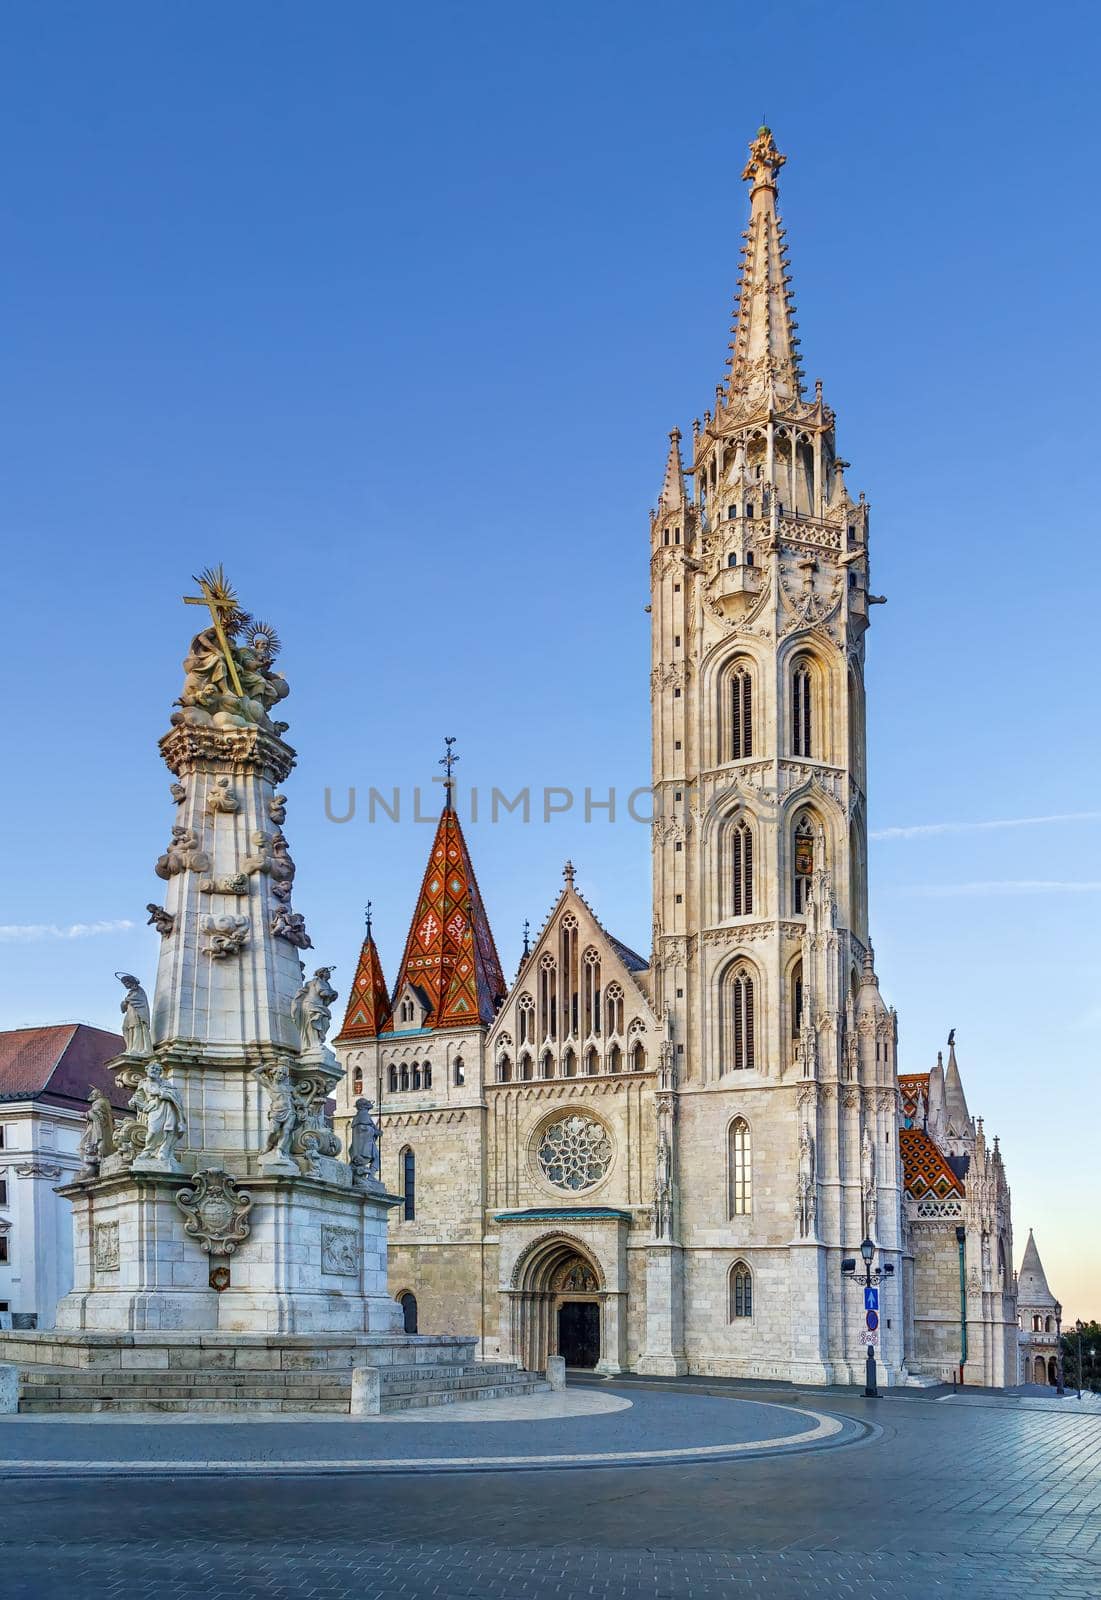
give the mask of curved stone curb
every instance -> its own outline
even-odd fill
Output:
[[[778,1453],[791,1454],[855,1444],[874,1434],[875,1429],[861,1422],[795,1407],[780,1408],[813,1420],[814,1427],[776,1438],[667,1449],[612,1452],[434,1457],[242,1461],[75,1461],[9,1460],[0,1469],[0,1476],[154,1477],[298,1477],[419,1473],[525,1471],[635,1467],[747,1460]]]

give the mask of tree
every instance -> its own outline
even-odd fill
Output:
[[[1101,1323],[1093,1320],[1083,1323],[1081,1337],[1082,1364],[1081,1387],[1083,1391],[1101,1392]],[[1064,1370],[1064,1384],[1067,1389],[1077,1389],[1079,1385],[1079,1334],[1073,1326],[1069,1330],[1064,1327],[1061,1338]]]

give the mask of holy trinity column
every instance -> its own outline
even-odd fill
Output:
[[[365,1107],[352,1119],[350,1160],[342,1160],[325,1104],[342,1071],[326,1041],[336,994],[328,966],[306,967],[302,954],[312,948],[304,917],[294,906],[295,865],[283,830],[289,801],[281,789],[296,761],[276,713],[289,690],[274,664],[280,646],[275,630],[245,614],[220,568],[203,574],[186,602],[206,608],[210,623],[193,637],[183,663],[184,683],[159,748],[170,773],[173,814],[167,847],[154,866],[163,897],[146,908],[161,944],[152,1003],[137,975],[121,972],[124,1051],[110,1066],[131,1093],[131,1115],[119,1128],[91,1115],[84,1143],[85,1169],[64,1191],[74,1202],[76,1285],[58,1308],[58,1327],[111,1330],[214,1329],[233,1332],[391,1331],[402,1315],[386,1293],[386,1215],[389,1202],[377,1182],[377,1131]]]

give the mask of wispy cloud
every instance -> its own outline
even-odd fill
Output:
[[[873,831],[869,838],[876,840],[906,839],[949,834],[958,834],[1043,825],[1052,825],[1101,820],[1101,812],[1092,811],[1018,818],[1010,818],[957,822],[944,822],[890,827]]]
[[[0,943],[32,943],[57,940],[77,940],[105,934],[130,931],[137,925],[128,919],[119,919],[66,925],[50,924],[18,924],[0,925]]]
[[[1020,894],[1101,893],[1101,881],[1017,880],[988,880],[941,884],[902,885],[899,892],[924,897],[990,896]]]

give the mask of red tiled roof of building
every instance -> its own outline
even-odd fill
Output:
[[[492,1022],[506,989],[494,941],[457,814],[448,803],[441,814],[394,989],[394,1000],[407,983],[422,993],[428,1006],[425,1027],[440,1028]],[[383,1027],[392,1031],[392,1016]]]
[[[124,1050],[122,1036],[78,1022],[0,1031],[0,1100],[43,1099],[56,1103],[85,1104],[91,1086],[101,1089],[118,1109],[125,1109],[128,1100],[104,1065]]]

